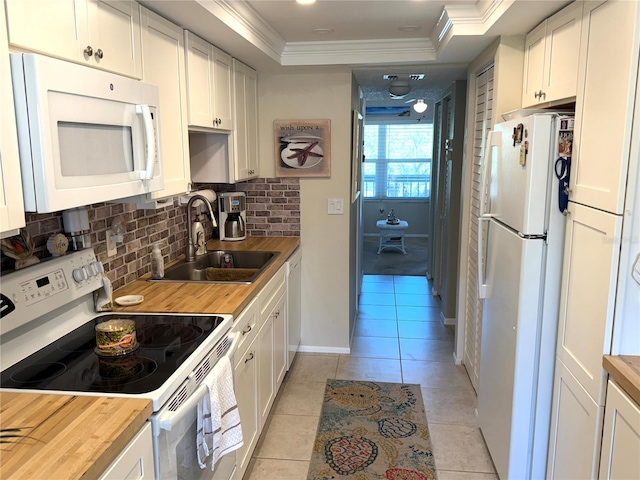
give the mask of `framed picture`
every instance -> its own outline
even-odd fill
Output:
[[[363,150],[363,143],[364,139],[363,134],[363,116],[357,110],[353,110],[352,123],[352,167],[351,172],[352,192],[352,202],[355,202],[360,194],[360,186],[361,166]]]
[[[330,177],[330,157],[331,151],[330,120],[274,120],[274,129],[275,160],[277,177]]]

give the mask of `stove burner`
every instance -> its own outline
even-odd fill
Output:
[[[203,333],[203,328],[193,324],[159,323],[154,323],[137,327],[137,340],[142,347],[149,348],[163,348],[177,343],[183,345],[194,341],[201,337]]]
[[[91,390],[101,390],[107,387],[121,386],[142,380],[155,372],[157,368],[157,363],[150,359],[144,357],[134,356],[127,356],[123,357],[111,357],[107,358],[103,357],[98,358],[98,374],[91,385]]]
[[[94,347],[96,340],[95,335],[89,335],[79,335],[78,337],[70,339],[70,341],[64,343],[58,346],[58,349],[63,352],[71,353],[78,352],[83,352]]]
[[[13,381],[23,384],[36,383],[53,379],[59,376],[66,370],[66,366],[61,363],[57,362],[43,363],[39,363],[28,366],[12,374],[10,377]]]

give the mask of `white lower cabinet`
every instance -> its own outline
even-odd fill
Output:
[[[99,480],[127,480],[146,479],[151,480],[155,478],[155,471],[153,457],[153,451],[151,425],[148,421],[145,425],[99,478]]]
[[[238,349],[234,356],[234,385],[242,426],[244,445],[237,452],[237,464],[235,480],[241,480],[245,472],[287,369],[287,342],[285,265],[282,267],[235,320],[233,330],[242,334]]]
[[[257,391],[260,428],[264,426],[275,397],[275,376],[273,360],[274,347],[273,342],[273,323],[269,317],[262,325],[258,334],[256,341],[258,372],[258,380]]]
[[[287,370],[287,358],[288,354],[287,337],[287,324],[286,320],[287,316],[286,307],[286,293],[283,290],[272,312],[273,329],[274,359],[274,367],[276,391],[278,390],[283,380]]]
[[[240,332],[242,336],[238,349],[234,357],[234,388],[241,420],[243,439],[243,446],[236,451],[237,458],[236,479],[241,479],[245,472],[258,439],[260,430],[260,423],[258,415],[257,383],[258,373],[258,354],[256,346],[257,323],[258,315],[257,300],[254,300],[234,322],[234,332]]]
[[[613,381],[609,381],[606,402],[599,480],[624,480],[640,478],[640,406],[636,403]]]
[[[597,479],[597,473],[604,407],[597,405],[562,362],[557,359],[554,386],[554,399],[549,446],[549,455],[547,469],[547,478],[560,480],[571,479]]]

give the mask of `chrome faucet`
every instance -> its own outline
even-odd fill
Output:
[[[191,211],[193,203],[197,200],[200,200],[208,207],[213,227],[217,227],[217,223],[213,212],[213,208],[209,200],[201,195],[198,194],[191,196],[187,204],[187,223],[188,237],[186,251],[186,261],[191,262],[195,260],[195,247],[192,232],[192,220]]]

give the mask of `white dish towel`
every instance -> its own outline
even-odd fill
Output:
[[[198,404],[197,427],[197,444],[198,462],[201,469],[205,468],[210,456],[212,471],[219,458],[243,446],[243,440],[239,413],[233,387],[233,378],[230,360],[223,356],[205,378],[203,382],[208,387],[209,393],[205,394]]]

